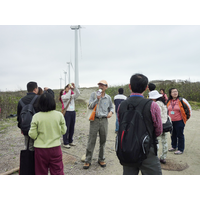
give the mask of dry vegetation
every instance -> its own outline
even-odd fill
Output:
[[[155,84],[156,84],[156,88],[159,92],[160,88],[164,88],[168,96],[169,96],[168,92],[170,88],[174,87],[178,89],[180,96],[181,96],[187,99],[190,103],[193,109],[196,110],[200,108],[200,82],[197,82],[193,83],[188,81],[178,81],[180,82],[166,80],[168,81],[150,81]],[[22,97],[26,95],[27,91],[18,91],[16,92],[0,92],[0,119],[1,121],[6,119],[6,117],[14,115],[17,113],[17,106],[18,102]],[[128,85],[125,85],[121,86],[114,86],[107,88],[107,92],[112,98],[112,100],[117,93],[118,93],[118,88],[123,86],[124,90],[124,95],[129,96],[130,95],[130,91]],[[56,103],[56,108],[57,110],[61,110],[61,104],[58,99],[60,90],[54,90]],[[81,106],[85,106],[86,102],[80,98],[79,98],[77,103],[77,109]],[[144,94],[145,98],[148,94],[148,93],[147,90]],[[94,90],[97,88],[90,88]]]

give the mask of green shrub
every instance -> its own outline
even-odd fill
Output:
[[[200,82],[195,82],[193,83],[189,81],[184,81],[178,82],[166,80],[167,81],[150,81],[153,82],[156,86],[156,90],[160,91],[161,88],[164,88],[167,95],[168,96],[169,96],[168,92],[170,88],[177,88],[180,96],[188,100],[194,110],[200,109]],[[17,106],[19,101],[22,97],[26,95],[27,91],[19,91],[15,92],[0,92],[0,119],[4,119],[8,116],[12,114],[17,114]],[[111,97],[114,102],[114,96],[118,94],[118,90],[121,86],[124,90],[124,95],[129,96],[131,93],[128,84],[127,85],[117,86],[112,86],[107,89],[106,93],[111,96]],[[61,111],[62,107],[61,103],[59,100],[59,96],[60,90],[54,90],[55,99],[56,103],[56,110]],[[84,101],[76,101],[77,107],[82,107],[82,103],[85,107],[85,105]],[[148,90],[144,92],[144,96],[147,97],[148,95]]]

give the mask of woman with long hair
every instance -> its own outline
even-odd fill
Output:
[[[192,110],[190,105],[186,99],[180,97],[177,89],[175,88],[171,88],[169,91],[169,100],[167,104],[169,115],[171,118],[173,126],[173,129],[171,137],[171,142],[172,148],[169,149],[170,152],[173,152],[174,150],[174,154],[179,155],[183,153],[185,148],[185,138],[183,132],[184,134],[184,128],[187,120],[190,118]],[[178,146],[178,150],[176,152],[176,150]]]
[[[73,139],[75,123],[76,119],[75,104],[75,99],[79,97],[80,93],[80,91],[76,88],[74,83],[70,84],[68,84],[65,88],[65,90],[62,96],[61,97],[62,102],[63,100],[64,108],[65,108],[68,106],[67,110],[64,116],[67,128],[66,134],[64,135],[63,136],[63,147],[67,148],[68,149],[72,146],[76,146],[74,142],[73,144]],[[74,89],[74,92],[71,90]]]

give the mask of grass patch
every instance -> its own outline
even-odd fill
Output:
[[[200,110],[200,102],[189,101],[190,106],[191,104],[192,110]]]
[[[0,121],[0,132],[2,132],[8,128],[8,127],[13,126],[17,126],[17,121],[16,120],[17,118],[16,117],[14,118],[7,119],[1,120]]]

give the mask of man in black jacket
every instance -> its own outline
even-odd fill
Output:
[[[28,92],[26,96],[25,96],[21,99],[22,101],[25,105],[30,104],[30,103],[35,96],[37,95],[38,91],[38,86],[36,82],[29,82],[27,85],[27,90]],[[17,116],[18,126],[21,130],[20,123],[20,114],[22,110],[22,106],[21,106],[20,102],[18,102],[17,111]],[[37,105],[37,104],[39,97],[38,95],[37,97],[33,104],[33,107],[35,111],[35,113],[39,112]],[[34,147],[33,146],[34,140],[30,138],[29,145],[29,150],[34,151]],[[54,92],[50,89],[47,87],[45,87],[44,90],[44,92],[47,92],[53,95],[54,98]],[[27,146],[29,136],[28,135],[24,135],[25,139],[25,146]],[[23,134],[22,130],[21,133]]]
[[[37,96],[38,90],[38,86],[36,82],[29,82],[27,85],[27,90],[28,92],[26,96],[25,96],[21,99],[22,101],[25,105],[30,104],[30,103],[35,96],[36,94]],[[19,101],[18,103],[17,112],[17,116],[18,126],[21,130],[20,123],[21,123],[20,120],[20,115],[22,108],[21,104],[20,103]],[[29,149],[32,151],[34,151],[34,147],[33,146],[34,140],[30,138],[29,145]],[[37,105],[38,97],[40,96],[38,96],[35,101],[33,105],[34,109],[37,114],[38,111]],[[25,146],[27,146],[28,139],[28,135],[24,135],[25,139]],[[23,134],[22,130],[21,133]]]

